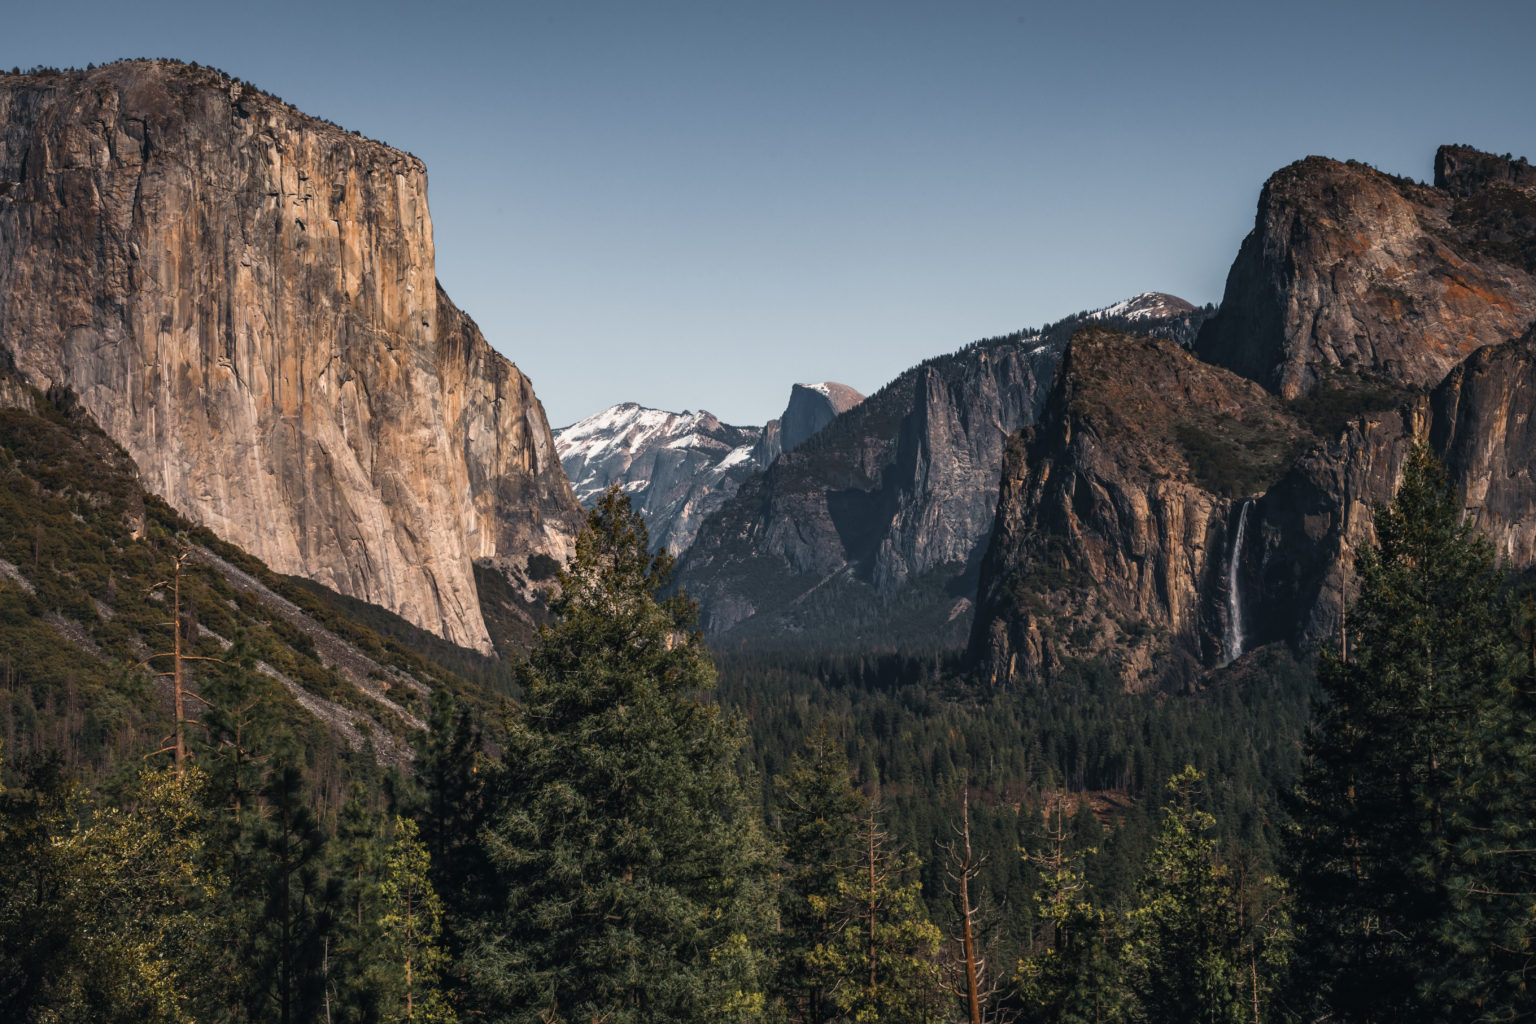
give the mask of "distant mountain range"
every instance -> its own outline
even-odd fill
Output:
[[[492,348],[437,284],[423,168],[413,157],[336,128],[214,70],[166,61],[131,61],[91,70],[0,76],[0,392],[19,423],[15,451],[61,430],[101,437],[120,492],[161,496],[175,522],[202,530],[339,599],[383,607],[431,637],[487,655],[515,653],[541,615],[536,599],[570,549],[584,503],[617,484],[639,505],[717,645],[861,649],[963,648],[991,686],[1055,678],[1070,661],[1111,664],[1130,687],[1184,687],[1270,643],[1307,647],[1338,635],[1357,549],[1372,538],[1373,504],[1390,498],[1407,448],[1426,439],[1443,459],[1472,519],[1513,567],[1536,565],[1536,331],[1536,173],[1525,160],[1442,146],[1429,184],[1314,156],[1277,171],[1261,190],[1254,227],[1235,257],[1219,311],[1156,292],[964,347],[914,366],[866,398],[839,384],[793,385],[782,417],[760,427],[624,404],[552,433],[528,379]],[[108,650],[114,602],[73,593],[69,615],[46,607],[41,539],[0,530],[0,588],[41,615],[60,614]],[[36,487],[64,502],[67,492],[33,475]],[[66,533],[68,515],[31,508]]]
[[[590,505],[613,485],[619,485],[646,519],[653,549],[681,553],[691,545],[701,523],[733,494],[744,479],[773,462],[783,450],[795,448],[864,397],[843,384],[826,382],[793,386],[784,414],[762,427],[728,426],[706,411],[671,413],[625,402],[554,432],[555,444],[580,501]]]
[[[721,642],[792,643],[845,647],[962,644],[969,631],[977,573],[994,517],[1004,444],[1011,433],[1034,422],[1069,337],[1088,318],[1190,342],[1206,312],[1170,295],[1147,293],[1105,310],[1079,313],[1043,328],[980,341],[910,369],[800,446],[750,478],[703,525],[678,567],[681,584],[700,601],[705,629]]]

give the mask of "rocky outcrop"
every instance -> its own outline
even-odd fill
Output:
[[[706,631],[768,637],[811,637],[833,643],[880,644],[896,629],[938,643],[964,634],[979,551],[992,518],[1003,445],[1011,430],[1032,421],[1047,387],[1059,348],[1034,332],[984,342],[912,369],[750,478],[705,524],[678,570],[681,583],[700,602]]]
[[[810,385],[796,384],[792,387],[790,399],[780,420],[783,450],[793,450],[830,423],[837,416],[863,402],[864,396],[852,388],[833,382],[824,382]]]
[[[1536,330],[1535,326],[1522,337],[1504,345],[1482,349],[1456,368],[1431,396],[1430,440],[1459,488],[1472,523],[1492,541],[1498,554],[1513,566],[1536,566],[1536,423],[1532,423],[1533,398],[1536,394]]]
[[[471,570],[474,558],[514,564],[536,549],[559,555],[568,547],[579,511],[554,458],[553,440],[526,378],[493,351],[437,288],[425,168],[417,159],[310,117],[210,69],[150,60],[87,71],[0,79],[0,340],[31,384],[68,387],[138,464],[145,484],[189,516],[283,571],[385,607],[461,645],[490,651]]]
[[[1048,678],[1067,658],[1106,658],[1135,689],[1190,681],[1205,663],[1240,652],[1222,649],[1243,629],[1227,599],[1229,570],[1247,502],[1284,472],[1310,434],[1280,402],[1250,381],[1200,362],[1171,341],[1137,337],[1090,326],[1074,335],[1039,423],[1010,442],[991,541],[981,573],[972,652],[995,685],[1016,678]]]
[[[554,433],[563,465],[581,502],[592,505],[614,484],[623,488],[647,523],[652,550],[665,549],[676,555],[689,548],[702,521],[734,493],[742,481],[759,467],[753,456],[762,436],[758,428],[724,425],[708,411],[673,413],[624,402]]]
[[[438,372],[449,433],[462,453],[466,482],[462,515],[471,558],[477,563],[494,565],[524,586],[524,596],[529,597],[528,558],[538,553],[563,562],[574,552],[574,534],[582,517],[560,462],[555,439],[529,378],[488,344],[471,318],[458,309],[439,286],[437,290]]]
[[[1141,334],[1190,338],[1207,312],[1162,293],[1148,293],[1104,310],[1080,313],[1040,329],[984,340],[915,367],[836,419],[743,486],[705,525],[678,570],[681,583],[699,601],[707,632],[774,644],[793,643],[860,648],[898,646],[963,647],[970,629],[977,575],[994,517],[1005,445],[1011,433],[1034,422],[1047,395],[1061,354],[1076,327],[1092,319]]]
[[[753,453],[754,460],[759,467],[767,467],[784,452],[795,449],[841,414],[854,407],[864,400],[864,396],[852,388],[834,381],[812,384],[794,384],[785,410],[781,417],[770,421],[762,431],[761,438]]]
[[[1219,313],[1206,323],[1195,346],[1199,356],[1257,381],[1288,399],[1345,381],[1429,388],[1475,349],[1513,339],[1531,323],[1536,303],[1536,199],[1529,165],[1459,147],[1443,147],[1436,159],[1436,188],[1387,175],[1364,165],[1310,157],[1277,172],[1262,189],[1255,223],[1231,269]]]
[[[1257,645],[1342,643],[1356,552],[1374,539],[1374,510],[1391,499],[1412,444],[1428,440],[1464,501],[1468,519],[1514,568],[1536,565],[1536,477],[1529,398],[1536,383],[1536,292],[1532,292],[1536,231],[1530,170],[1526,163],[1446,146],[1436,160],[1436,188],[1393,179],[1361,166],[1311,158],[1277,174],[1266,187],[1257,224],[1233,266],[1222,311],[1201,331],[1195,351],[1270,387],[1268,395],[1216,367],[1196,365],[1175,351],[1079,335],[1038,428],[1015,439],[1004,474],[992,546],[984,566],[971,653],[992,683],[1046,679],[1067,658],[1103,658],[1118,665],[1129,687],[1184,685]]]

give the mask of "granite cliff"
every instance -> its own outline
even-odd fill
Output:
[[[794,384],[785,411],[779,418],[769,421],[763,429],[761,438],[753,453],[754,461],[759,468],[767,468],[784,452],[795,449],[834,420],[839,415],[853,408],[864,400],[864,396],[852,388],[834,381],[812,384]]]
[[[1080,314],[1047,328],[982,341],[909,370],[746,482],[705,524],[679,567],[679,580],[700,603],[707,632],[776,642],[788,637],[839,646],[876,646],[910,642],[914,636],[934,644],[960,644],[968,631],[977,570],[993,519],[1005,443],[1012,432],[1034,422],[1072,327],[1090,314]],[[1169,296],[1143,297],[1109,317],[1120,324],[1132,313],[1169,301],[1168,315],[1147,316],[1140,326],[1150,331],[1186,329],[1204,314]]]
[[[1012,437],[1004,466],[997,516],[981,577],[973,649],[995,682],[1022,675],[1048,676],[1067,658],[1106,657],[1133,687],[1146,688],[1192,677],[1204,663],[1237,654],[1227,637],[1241,635],[1242,623],[1230,617],[1224,582],[1239,530],[1246,531],[1244,499],[1279,477],[1310,438],[1305,427],[1277,400],[1254,383],[1198,360],[1170,341],[1133,336],[1093,326],[1074,335],[1038,425]]]
[[[418,159],[311,117],[217,71],[165,61],[134,61],[88,71],[0,77],[0,341],[30,384],[68,388],[136,462],[145,485],[183,513],[285,573],[300,575],[388,609],[460,645],[490,651],[471,566],[480,559],[517,571],[534,552],[565,554],[580,513],[555,456],[549,426],[525,376],[492,349],[437,285],[425,166]]]
[[[971,653],[993,684],[1047,678],[1068,658],[1106,658],[1134,688],[1180,686],[1262,644],[1340,641],[1355,551],[1372,539],[1373,508],[1391,498],[1411,444],[1425,439],[1440,456],[1474,523],[1516,568],[1536,563],[1536,484],[1528,419],[1536,369],[1536,294],[1524,254],[1536,233],[1524,205],[1531,181],[1526,164],[1447,146],[1437,155],[1435,188],[1388,178],[1368,168],[1312,158],[1281,171],[1264,189],[1257,226],[1234,263],[1223,308],[1201,331],[1194,352],[1222,365],[1204,364],[1173,348],[1090,330],[1075,336],[1040,424],[1011,440],[991,543],[982,571]]]
[[[1309,394],[1342,377],[1429,388],[1475,349],[1511,339],[1529,325],[1536,302],[1536,173],[1527,164],[1449,145],[1438,152],[1434,187],[1382,173],[1362,164],[1311,157],[1278,171],[1262,188],[1255,223],[1230,270],[1220,311],[1204,325],[1194,348],[1201,358],[1247,376],[1287,399]]]

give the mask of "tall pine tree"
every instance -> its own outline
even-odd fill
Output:
[[[544,630],[520,675],[526,703],[510,720],[498,808],[486,832],[487,848],[506,898],[488,922],[472,973],[491,1016],[510,1021],[715,1022],[758,1019],[763,1011],[761,951],[769,928],[765,845],[736,768],[740,730],[704,699],[714,683],[713,666],[694,626],[694,610],[684,597],[661,598],[672,560],[648,554],[645,525],[621,492],[613,489],[590,514],[552,606],[556,625]]]
[[[1318,709],[1301,790],[1296,866],[1302,960],[1298,974],[1308,999],[1345,1021],[1482,1020],[1490,988],[1503,988],[1487,914],[1493,904],[1514,899],[1529,937],[1529,894],[1505,891],[1500,895],[1477,882],[1478,867],[1494,844],[1513,850],[1512,835],[1496,836],[1491,827],[1501,798],[1493,779],[1520,775],[1519,791],[1529,793],[1528,775],[1498,757],[1519,729],[1511,720],[1511,647],[1499,604],[1501,581],[1490,547],[1464,523],[1452,487],[1426,446],[1411,451],[1394,501],[1375,515],[1377,544],[1357,556],[1358,595],[1347,613],[1349,649],[1322,662],[1324,701]]]
[[[823,725],[808,738],[804,750],[792,756],[789,774],[775,779],[779,818],[777,834],[782,857],[777,982],[773,988],[791,1024],[819,1024],[839,1014],[834,996],[842,979],[816,952],[832,943],[847,926],[839,886],[857,870],[861,860],[859,831],[868,801],[853,788],[848,761],[842,748]]]

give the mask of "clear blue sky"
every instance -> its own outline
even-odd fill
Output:
[[[439,280],[499,348],[529,373],[556,426],[625,399],[674,410],[707,408],[728,421],[757,424],[781,411],[792,382],[833,379],[870,392],[923,357],[1150,289],[1216,302],[1266,176],[1309,153],[1354,159],[1427,180],[1437,144],[1456,141],[1536,159],[1530,68],[1536,5],[1526,0],[1367,3],[937,2],[596,2],[585,0],[495,4],[74,2],[9,4],[1,20],[0,66],[68,65],[161,55],[217,66],[313,113],[415,153],[428,163]]]

